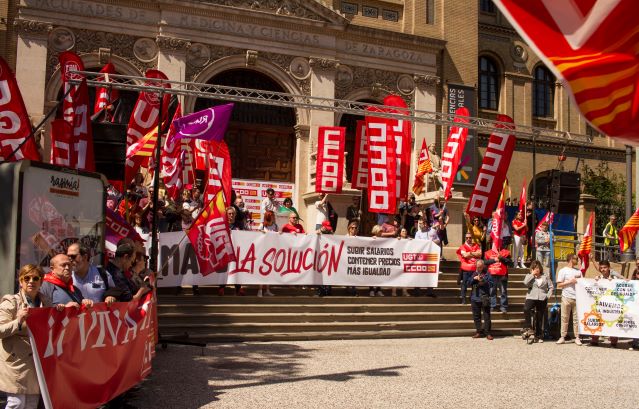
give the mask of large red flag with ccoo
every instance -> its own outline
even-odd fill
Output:
[[[527,42],[545,61],[558,77],[565,79],[582,113],[589,122],[605,134],[635,144],[639,143],[639,93],[637,87],[637,80],[639,73],[639,61],[636,56],[639,45],[639,32],[636,21],[637,4],[633,1],[611,0],[584,0],[580,1],[568,0],[494,0],[495,3]]]

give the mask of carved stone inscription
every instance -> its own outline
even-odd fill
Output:
[[[167,24],[195,29],[230,34],[238,36],[269,40],[297,44],[307,46],[319,46],[324,40],[323,36],[316,34],[282,28],[278,28],[252,24],[243,23],[221,19],[198,16],[180,15],[167,15]]]
[[[49,10],[71,14],[93,17],[114,19],[137,23],[150,24],[158,21],[159,17],[158,13],[153,11],[120,6],[112,4],[103,4],[80,0],[23,0],[26,5],[30,7]]]

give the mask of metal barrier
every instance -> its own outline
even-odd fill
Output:
[[[555,238],[555,258],[558,260],[565,260],[566,255],[570,253],[576,254],[579,248],[583,234],[578,232],[558,230],[552,230]],[[612,246],[606,246],[603,242],[605,237],[601,235],[593,235],[593,252],[596,261],[607,260],[612,257],[612,261],[620,261],[620,249],[618,245]],[[569,236],[575,237],[572,239],[566,238]],[[560,253],[556,253],[558,249]]]

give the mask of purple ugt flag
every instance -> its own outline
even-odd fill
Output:
[[[222,141],[224,137],[231,115],[234,104],[230,103],[205,109],[204,110],[180,117],[173,121],[173,126],[176,131],[174,135],[173,140],[182,138],[199,139],[210,141]]]

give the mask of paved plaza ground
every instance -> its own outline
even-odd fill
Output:
[[[205,348],[169,345],[166,350],[159,349],[154,364],[154,372],[129,402],[141,408],[409,408],[639,408],[639,351],[627,351],[627,343],[620,343],[621,348],[578,346],[572,343],[556,346],[553,341],[528,346],[521,339],[510,337],[494,339],[446,338],[213,344]]]

